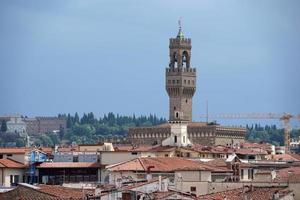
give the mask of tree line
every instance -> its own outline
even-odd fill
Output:
[[[250,126],[248,125],[246,126],[247,132],[246,136],[246,140],[253,142],[265,142],[270,143],[277,146],[278,145],[283,146],[284,144],[284,129],[280,128],[276,128],[278,127],[275,125],[268,125],[262,126],[259,124],[255,124]],[[300,130],[293,129],[292,131],[291,129],[290,136],[292,138],[299,138],[300,134]]]
[[[134,114],[130,116],[115,114],[111,112],[101,117],[96,118],[93,112],[85,113],[80,117],[77,112],[73,115],[69,114],[59,114],[58,117],[64,117],[67,122],[67,130],[60,130],[59,139],[64,140],[72,141],[77,143],[84,144],[97,143],[101,138],[112,137],[127,137],[128,131],[130,127],[135,127],[144,126],[146,127],[158,125],[166,122],[166,118],[160,118],[155,115],[151,114],[147,116],[146,115],[136,116]]]
[[[65,143],[69,144],[75,142],[78,144],[93,144],[104,138],[109,138],[114,137],[123,138],[127,137],[129,127],[149,126],[153,126],[161,124],[167,121],[165,118],[161,118],[151,114],[147,116],[146,115],[136,116],[134,114],[130,116],[115,114],[111,112],[99,118],[95,117],[93,111],[88,113],[85,113],[80,117],[78,113],[73,114],[59,114],[58,117],[62,117],[66,119],[67,125],[67,130],[62,129],[57,133],[48,133],[32,137],[36,145],[49,146],[53,146],[57,144]],[[254,124],[250,125],[246,125],[247,132],[246,135],[246,140],[253,142],[267,142],[276,145],[284,145],[284,130],[273,125],[267,125],[263,126],[259,124]],[[5,146],[10,145],[23,146],[26,144],[26,140],[16,133],[6,133],[7,127],[6,122],[2,120],[0,130],[0,146]],[[290,132],[291,138],[299,138],[300,134],[300,130],[293,130]]]

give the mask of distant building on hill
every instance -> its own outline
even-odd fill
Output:
[[[5,116],[0,116],[0,121],[6,121],[7,125],[7,132],[28,133],[26,134],[32,135],[42,133],[47,133],[55,131],[58,131],[62,129],[66,130],[66,119],[62,117],[36,117],[32,118],[24,117],[21,115],[3,115]]]
[[[53,117],[36,117],[34,118],[25,118],[23,119],[26,124],[26,129],[28,134],[30,134],[47,133],[55,131],[58,131],[62,129],[66,130],[66,120],[65,118]]]

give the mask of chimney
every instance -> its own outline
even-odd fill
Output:
[[[100,196],[101,195],[101,191],[102,191],[100,187],[100,185],[96,185],[98,186],[95,188],[95,196]]]
[[[151,168],[154,168],[154,166],[148,166],[147,169],[147,173],[146,177],[147,181],[150,181],[152,179]]]
[[[162,177],[159,175],[158,179],[159,183],[158,190],[161,191],[162,191]]]
[[[272,200],[279,200],[279,195],[278,191],[275,191],[275,192],[272,197]]]

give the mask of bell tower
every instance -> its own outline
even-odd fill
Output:
[[[169,121],[192,121],[192,99],[194,94],[196,90],[196,69],[191,67],[191,38],[185,38],[181,27],[181,23],[179,20],[179,30],[176,38],[169,38],[169,56],[170,58],[169,67],[166,68],[166,89],[169,96]]]

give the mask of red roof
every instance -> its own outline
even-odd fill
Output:
[[[291,167],[287,168],[281,169],[276,172],[276,176],[275,181],[284,182],[295,182],[299,183],[300,181],[300,167]]]
[[[40,188],[38,191],[40,191],[56,197],[65,198],[80,198],[85,196],[85,194],[91,194],[95,193],[93,191],[95,190],[87,189],[81,189],[69,188],[60,186],[52,185],[45,185],[41,184],[36,186]]]
[[[103,166],[99,163],[89,162],[44,162],[37,166],[37,168],[100,168]]]
[[[273,155],[267,155],[267,159],[270,160],[275,160],[290,161],[299,161],[299,158],[295,158],[297,157],[292,155],[294,154],[277,154]],[[295,155],[297,155],[296,153]]]
[[[145,145],[141,145],[136,147],[130,146],[118,146],[114,147],[115,151],[121,151],[138,152],[168,152],[173,151],[177,148],[176,147],[166,146],[159,146],[161,145],[155,146]]]
[[[246,198],[249,199],[255,200],[272,199],[274,193],[278,192],[280,197],[281,197],[290,193],[292,191],[287,190],[283,187],[254,187],[251,189],[250,185],[249,187],[241,188],[214,193],[212,194],[202,195],[197,198],[200,200],[224,200],[225,198],[229,200],[242,200]]]
[[[195,151],[201,153],[216,153],[229,154],[233,152],[233,150],[227,147],[223,146],[206,146],[198,144],[196,144],[191,147],[181,147],[184,149]]]
[[[19,162],[9,159],[0,159],[0,168],[25,168],[25,165]]]
[[[148,167],[149,167],[153,166],[150,171],[159,172],[171,172],[185,170],[189,170],[194,171],[192,170],[215,171],[224,171],[224,169],[215,166],[211,166],[202,162],[185,159],[181,158],[173,157],[140,157],[142,158],[138,158],[117,164],[108,166],[107,168],[112,171],[147,171]]]
[[[25,154],[27,149],[25,148],[0,148],[0,154]]]
[[[266,151],[262,149],[246,149],[240,148],[242,149],[235,149],[235,153],[237,154],[246,155],[266,155],[268,154],[267,151]]]

